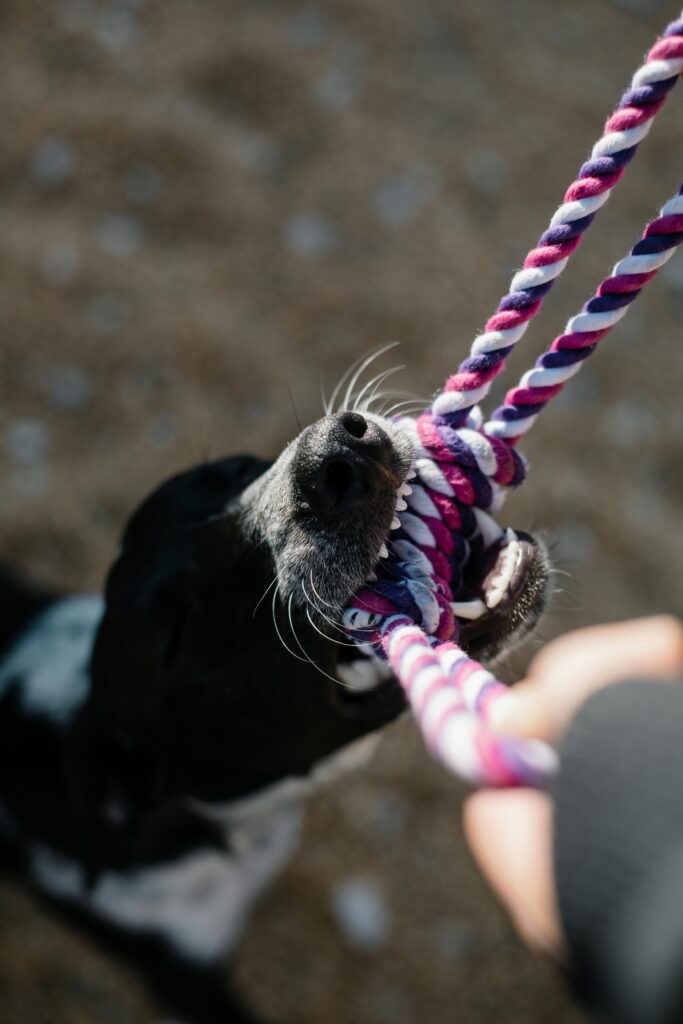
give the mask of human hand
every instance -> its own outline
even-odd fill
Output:
[[[632,677],[676,679],[683,669],[683,624],[673,617],[659,616],[611,625],[599,626],[572,632],[548,644],[532,661],[526,678],[502,699],[491,724],[497,731],[539,738],[556,745],[581,705],[597,690]],[[522,789],[503,791],[480,791],[466,801],[464,813],[465,834],[476,862],[491,887],[511,915],[519,933],[532,948],[563,958],[564,946],[554,887],[552,850],[553,838],[552,803],[546,794]]]

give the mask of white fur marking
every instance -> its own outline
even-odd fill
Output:
[[[67,723],[85,698],[88,688],[87,669],[95,634],[104,610],[104,601],[97,595],[77,595],[60,601],[38,616],[30,627],[21,635],[0,667],[0,695],[15,682],[19,689],[21,705],[27,713],[45,716],[61,726]]]
[[[290,804],[271,816],[252,837],[248,847],[230,856],[216,850],[203,849],[177,862],[125,872],[104,872],[90,892],[84,889],[83,871],[80,865],[43,846],[35,845],[31,862],[32,874],[37,884],[55,896],[83,907],[103,918],[136,931],[159,933],[182,955],[201,962],[209,962],[227,953],[238,941],[251,905],[293,852],[299,833],[301,809]]]

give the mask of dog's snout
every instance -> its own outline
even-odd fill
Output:
[[[324,463],[315,476],[311,490],[312,505],[318,510],[341,513],[364,503],[374,491],[377,484],[378,470],[370,464],[355,457],[339,455]]]
[[[340,514],[366,506],[380,491],[392,488],[395,484],[393,462],[395,456],[392,443],[384,429],[371,418],[354,411],[347,410],[324,418],[311,426],[302,437],[293,468],[295,481],[305,496],[309,507],[316,513]]]
[[[360,457],[369,459],[388,469],[391,467],[394,453],[392,442],[386,432],[374,419],[353,411],[343,411],[319,422],[328,426],[324,428],[327,446],[336,447],[356,453]]]

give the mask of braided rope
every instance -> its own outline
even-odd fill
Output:
[[[529,252],[520,271],[514,275],[507,295],[501,300],[498,309],[472,344],[469,358],[459,365],[458,372],[447,380],[443,391],[432,403],[432,414],[452,426],[460,425],[469,409],[487,395],[492,382],[502,370],[508,356],[526,331],[530,321],[540,310],[543,300],[580,244],[584,234],[624,173],[683,69],[683,13],[682,18],[672,23],[648,53],[645,62],[634,75],[615,112],[606,122],[603,135],[593,146],[590,159],[581,167],[577,178],[570,186],[536,247]]]
[[[509,444],[515,444],[530,428],[546,404],[563,389],[565,383],[579,371],[584,360],[594,352],[599,342],[627,312],[630,305],[638,296],[643,288],[672,256],[683,239],[683,184],[678,193],[663,206],[658,217],[648,224],[641,238],[601,284],[596,293],[584,306],[581,312],[568,321],[564,333],[556,337],[549,349],[538,358],[534,367],[523,375],[518,385],[507,393],[504,404],[495,410],[483,429],[489,434],[506,438]]]
[[[558,392],[683,240],[682,190],[665,205],[659,217],[648,225],[642,238],[560,336],[485,424],[478,405],[523,333],[630,160],[683,69],[683,12],[651,49],[597,143],[535,249],[531,251],[483,333],[475,339],[470,354],[427,411],[417,418],[397,417],[395,422],[411,436],[416,454],[413,470],[399,492],[388,557],[382,558],[371,580],[354,597],[343,615],[347,632],[366,653],[386,658],[403,686],[431,753],[452,770],[474,784],[542,786],[556,767],[556,754],[542,742],[495,735],[489,728],[491,710],[508,689],[458,647],[459,621],[484,612],[483,602],[457,602],[469,559],[497,542],[507,546],[514,561],[516,537],[509,530],[507,537],[488,513],[499,510],[509,490],[525,480],[525,462],[514,446],[550,398]]]

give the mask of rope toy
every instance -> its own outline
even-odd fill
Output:
[[[683,185],[646,227],[641,238],[601,284],[594,295],[524,375],[486,422],[479,406],[515,347],[634,155],[683,70],[683,11],[653,46],[571,186],[535,248],[531,250],[483,332],[475,338],[468,356],[422,416],[398,416],[394,421],[412,437],[416,454],[413,469],[399,490],[391,540],[371,579],[352,599],[343,616],[346,630],[364,652],[387,660],[402,685],[431,754],[470,783],[491,786],[545,786],[557,767],[557,755],[546,743],[493,733],[489,724],[492,710],[507,690],[486,668],[468,657],[457,644],[461,622],[486,610],[481,602],[457,602],[471,553],[501,541],[507,550],[506,564],[514,563],[516,538],[511,530],[505,535],[488,513],[500,510],[508,493],[525,480],[526,463],[515,447],[551,398],[558,394],[683,240]]]

